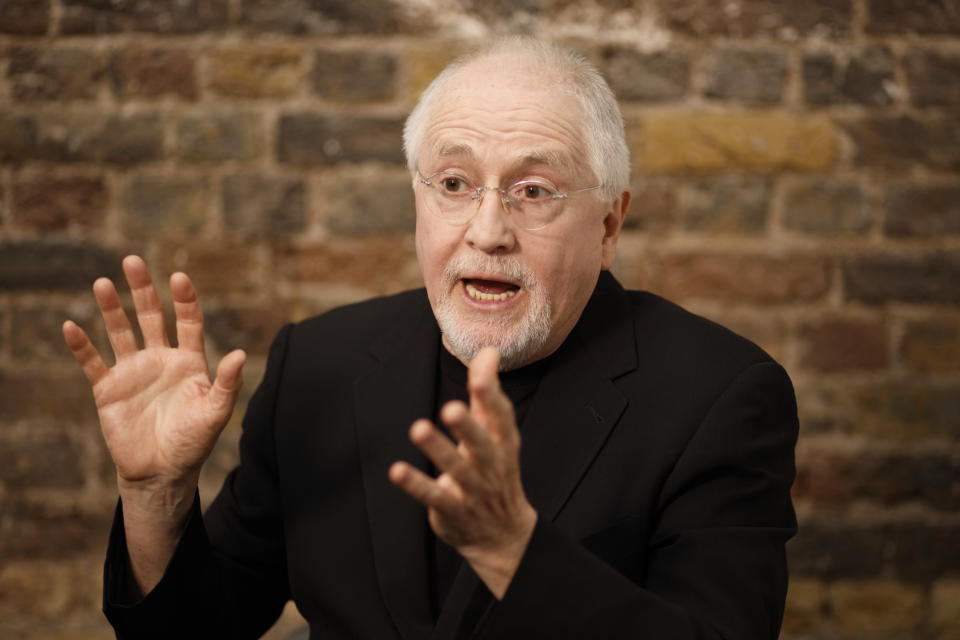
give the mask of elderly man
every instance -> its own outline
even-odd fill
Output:
[[[408,120],[404,138],[416,199],[416,249],[426,288],[343,308],[282,329],[272,347],[264,379],[249,405],[241,441],[241,460],[204,516],[196,494],[198,472],[233,409],[245,355],[238,350],[222,358],[213,384],[208,378],[197,295],[184,273],[169,279],[177,317],[178,347],[167,345],[160,306],[143,261],[133,256],[123,260],[145,344],[139,349],[112,282],[100,279],[93,286],[118,362],[109,369],[78,326],[66,322],[64,335],[91,381],[105,437],[117,467],[120,498],[105,573],[105,611],[121,637],[258,637],[292,597],[317,638],[777,638],[786,589],[785,541],[796,531],[790,493],[797,423],[792,389],[784,370],[754,345],[651,294],[625,292],[608,273],[630,197],[622,120],[612,93],[593,67],[576,54],[529,39],[501,40],[452,64],[429,87]]]

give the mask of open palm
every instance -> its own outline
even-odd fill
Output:
[[[142,349],[138,347],[133,329],[122,307],[114,284],[104,277],[94,282],[94,291],[116,359],[114,367],[108,367],[81,327],[68,320],[63,327],[64,337],[91,383],[103,433],[122,483],[172,485],[196,476],[231,414],[240,385],[240,372],[246,357],[242,351],[231,352],[220,361],[215,381],[211,384],[203,344],[202,317],[196,293],[188,277],[180,272],[171,276],[170,285],[175,307],[178,347],[169,346],[164,327],[162,307],[143,259],[129,255],[123,262],[123,269],[131,289],[144,344]]]

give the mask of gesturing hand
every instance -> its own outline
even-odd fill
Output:
[[[427,507],[429,522],[436,535],[458,551],[462,555],[497,598],[502,598],[519,565],[536,524],[537,514],[524,495],[519,468],[520,435],[517,428],[512,404],[500,387],[497,375],[499,355],[494,348],[485,348],[470,362],[468,378],[469,407],[458,401],[447,403],[441,410],[441,418],[459,442],[455,445],[428,420],[418,420],[410,428],[410,438],[441,472],[435,480],[405,462],[396,462],[389,471],[390,480]]]
[[[246,357],[243,351],[233,351],[220,361],[215,382],[211,385],[203,344],[202,318],[195,289],[184,273],[173,274],[169,281],[175,307],[178,347],[172,348],[167,340],[161,304],[144,262],[138,256],[129,256],[123,260],[123,269],[132,292],[138,322],[143,336],[144,349],[138,348],[132,327],[122,307],[114,283],[105,278],[97,279],[93,288],[116,359],[114,367],[108,367],[83,330],[70,320],[63,324],[63,335],[91,384],[104,436],[117,470],[121,492],[144,490],[159,495],[172,487],[195,487],[199,470],[231,414],[241,382],[240,373]]]

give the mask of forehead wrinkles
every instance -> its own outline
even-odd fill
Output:
[[[583,147],[582,134],[576,118],[581,106],[573,97],[556,91],[510,90],[493,85],[488,95],[479,90],[452,91],[440,99],[426,132],[427,148],[445,155],[480,153],[481,147],[497,150],[500,145],[513,145],[512,151],[530,155],[532,160],[548,160],[547,164],[570,165],[564,156],[572,157]]]

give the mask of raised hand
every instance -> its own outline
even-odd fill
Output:
[[[116,364],[109,368],[81,328],[69,320],[63,327],[64,336],[91,384],[104,435],[122,482],[131,483],[164,481],[176,482],[197,474],[231,414],[240,384],[240,370],[246,357],[242,351],[231,352],[220,362],[215,383],[211,384],[203,344],[202,318],[195,290],[186,274],[173,274],[170,283],[176,313],[178,346],[174,349],[169,345],[164,327],[163,310],[145,264],[138,256],[128,256],[123,262],[123,269],[131,289],[144,344],[143,350],[137,347],[133,329],[122,307],[114,284],[104,277],[96,281],[93,288],[116,359]]]
[[[241,383],[241,369],[247,356],[237,349],[220,360],[215,381],[211,383],[203,345],[202,317],[195,289],[186,274],[174,273],[169,280],[175,308],[178,347],[170,347],[164,326],[163,309],[143,259],[130,255],[123,260],[123,269],[131,290],[144,345],[141,350],[112,281],[102,277],[92,285],[116,359],[114,366],[109,368],[83,330],[71,321],[64,322],[63,335],[91,384],[103,433],[117,470],[131,556],[139,583],[145,592],[159,579],[193,499],[199,471],[231,415]],[[146,565],[137,562],[136,550],[138,542],[150,552],[160,551],[159,557],[147,558]],[[155,570],[158,563],[160,574],[154,577]]]
[[[497,375],[499,355],[494,348],[485,348],[470,363],[468,378],[470,406],[458,401],[449,402],[442,408],[440,417],[458,440],[458,445],[451,442],[428,420],[418,420],[410,427],[410,438],[430,459],[441,473],[433,479],[405,462],[398,462],[391,466],[389,473],[390,480],[427,507],[429,522],[436,535],[460,553],[497,598],[502,598],[520,563],[536,524],[537,514],[527,500],[522,486],[519,465],[520,436],[517,428],[512,404],[500,387]]]

